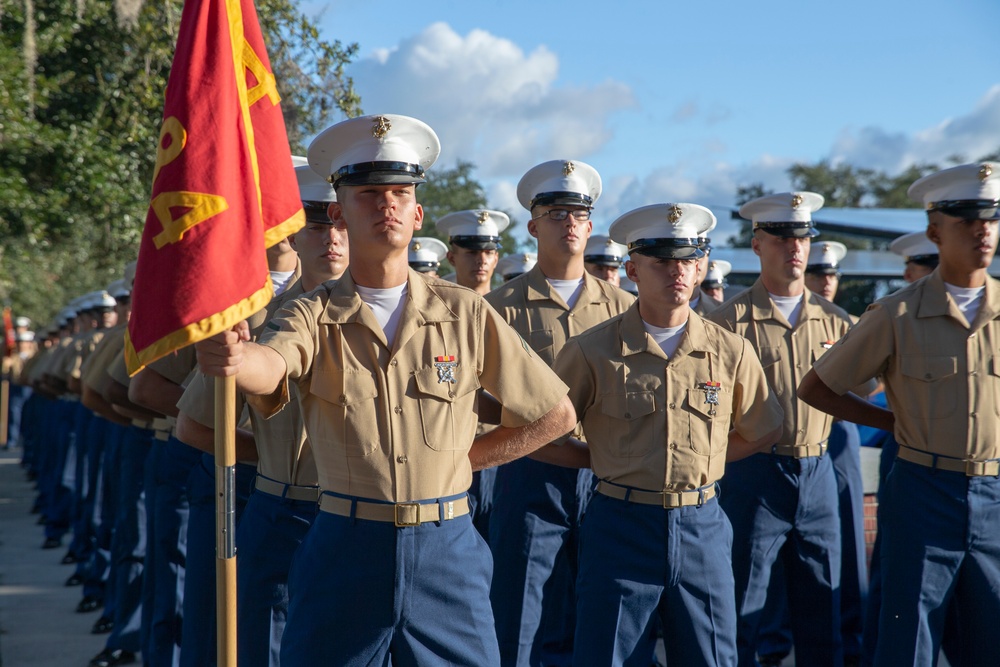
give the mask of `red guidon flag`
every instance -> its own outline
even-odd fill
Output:
[[[125,357],[131,375],[160,357],[226,329],[265,306],[273,294],[264,250],[304,226],[304,217],[275,81],[252,0],[185,0],[176,50],[168,83],[153,180],[152,195],[143,234],[133,292],[133,309],[127,331]]]

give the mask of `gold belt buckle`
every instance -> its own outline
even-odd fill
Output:
[[[412,527],[421,525],[420,516],[420,507],[419,503],[399,503],[394,506],[394,523],[395,527]],[[408,509],[412,508],[415,515],[415,521],[404,521],[400,519],[400,509],[403,508]]]

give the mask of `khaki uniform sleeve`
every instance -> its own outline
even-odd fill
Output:
[[[322,301],[303,301],[297,300],[290,303],[278,312],[274,319],[268,322],[260,336],[259,343],[276,351],[284,360],[286,365],[285,376],[274,393],[266,396],[247,396],[247,403],[265,418],[269,418],[281,410],[291,399],[288,384],[288,380],[299,381],[309,376],[317,349],[318,323],[318,316],[326,304]]]
[[[527,344],[488,303],[482,300],[480,311],[483,344],[479,347],[482,357],[477,362],[480,373],[480,382],[484,389],[497,399],[503,407],[501,424],[506,427],[519,427],[537,420],[546,414],[567,394],[568,388],[548,366],[530,348]]]
[[[569,340],[557,356],[552,369],[568,387],[568,395],[576,411],[578,419],[581,423],[587,410],[594,404],[596,394],[595,379],[585,355],[577,339],[573,338]]]
[[[894,337],[889,313],[881,304],[873,304],[854,327],[846,333],[821,357],[814,362],[813,368],[821,380],[838,395],[842,395],[862,385],[872,378],[882,375],[894,350]]]
[[[176,385],[183,385],[185,380],[196,366],[196,356],[194,346],[188,345],[151,363],[148,367]]]
[[[130,383],[130,377],[128,374],[123,353],[116,357],[109,366],[107,370],[108,376],[113,380],[124,386],[128,387]]]
[[[194,421],[208,428],[215,428],[215,378],[196,371],[192,375],[177,405],[178,409]],[[238,428],[249,428],[249,416],[245,408],[245,395],[237,391],[235,409],[238,416],[236,422]]]
[[[753,441],[781,426],[784,418],[783,412],[777,399],[771,391],[760,362],[748,340],[742,338],[742,354],[737,373],[739,385],[739,394],[734,401],[733,420],[733,428],[746,440]]]

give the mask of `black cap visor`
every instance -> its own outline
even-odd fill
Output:
[[[758,222],[754,224],[754,230],[760,230],[775,236],[786,238],[814,238],[820,235],[820,232],[813,226],[811,222]]]
[[[928,207],[928,211],[939,211],[947,215],[967,220],[1000,220],[1000,200],[949,200],[931,203]]]
[[[538,193],[531,201],[531,208],[538,206],[555,206],[564,205],[569,206],[573,205],[580,206],[591,207],[593,202],[592,198],[582,193],[561,191]]]
[[[419,184],[425,182],[423,166],[402,162],[380,161],[369,162],[347,165],[339,169],[332,177],[332,183],[335,188],[342,186],[408,184]]]
[[[700,246],[698,238],[656,238],[652,239],[639,239],[629,244],[629,254],[640,254],[660,259],[676,259],[680,260],[699,259],[705,256],[705,252]]]
[[[499,236],[458,235],[450,237],[449,242],[459,247],[472,250],[498,250],[501,246],[501,240]]]

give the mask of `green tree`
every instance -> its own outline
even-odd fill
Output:
[[[119,0],[114,3],[91,0],[0,0],[0,153],[0,239],[0,300],[11,303],[15,311],[43,323],[70,297],[105,286],[118,275],[124,263],[135,257],[146,215],[165,90],[180,20],[182,0],[142,4],[140,0]],[[293,151],[302,152],[302,141],[332,120],[360,113],[359,100],[344,69],[358,47],[320,39],[316,28],[287,0],[261,0],[258,10],[278,84]]]
[[[418,235],[438,238],[447,244],[449,239],[437,230],[436,221],[447,214],[462,210],[491,208],[487,202],[485,190],[480,182],[474,176],[475,164],[460,159],[453,168],[434,168],[428,172],[427,182],[419,187],[418,200],[425,211],[423,226]],[[511,211],[503,211],[511,219],[511,224],[501,234],[502,249],[498,251],[501,256],[523,250],[524,243],[519,241],[512,231],[519,225]],[[444,275],[452,270],[450,264],[444,262],[439,274]]]

